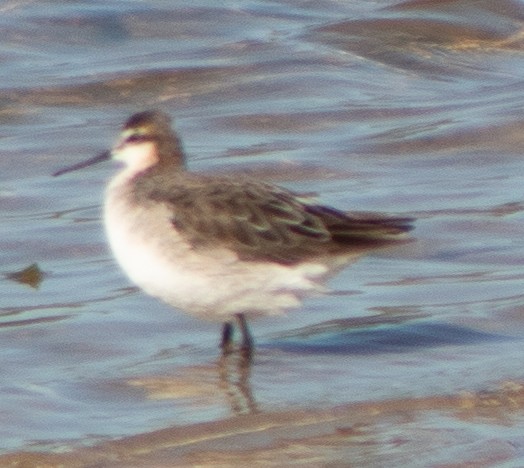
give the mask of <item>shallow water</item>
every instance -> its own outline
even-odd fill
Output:
[[[186,427],[251,413],[269,415],[284,411],[320,411],[343,405],[404,401],[496,389],[504,382],[523,382],[524,296],[523,292],[524,234],[522,175],[524,76],[523,31],[524,3],[515,1],[379,1],[375,2],[227,1],[210,8],[209,2],[53,1],[7,0],[0,7],[2,38],[0,45],[0,139],[0,329],[2,348],[0,398],[0,452],[64,450],[177,426]],[[106,245],[100,218],[103,186],[114,170],[109,163],[53,179],[50,174],[59,168],[86,159],[111,144],[129,113],[157,106],[174,115],[193,170],[246,171],[296,190],[319,193],[322,202],[344,209],[388,212],[417,217],[414,242],[368,255],[333,279],[330,294],[309,300],[285,317],[260,320],[252,325],[259,351],[250,369],[218,362],[219,325],[194,320],[135,290],[114,262]],[[465,421],[436,406],[414,420],[384,426],[383,438],[411,439],[419,427],[450,428],[486,441],[501,440],[517,448],[503,453],[495,462],[523,460],[523,411],[521,403],[511,407],[502,433],[500,420],[475,416]],[[467,463],[458,453],[466,440],[431,442],[442,450],[434,463]],[[402,446],[376,442],[382,457],[415,467],[421,459],[402,456]],[[357,455],[351,445],[324,456],[327,462]]]

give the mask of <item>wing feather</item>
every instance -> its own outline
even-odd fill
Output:
[[[185,173],[185,179],[171,185],[159,184],[147,191],[150,198],[167,204],[172,215],[171,221],[174,227],[197,249],[201,248],[224,247],[233,251],[241,258],[247,260],[268,260],[292,265],[310,256],[344,252],[366,244],[386,243],[397,238],[410,229],[411,218],[397,218],[374,214],[345,213],[338,210],[304,201],[299,195],[281,188],[255,181],[234,177],[210,178],[200,176],[189,182]]]

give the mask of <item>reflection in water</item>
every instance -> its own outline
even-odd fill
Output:
[[[231,406],[232,412],[237,415],[244,414],[251,414],[258,411],[251,387],[250,380],[252,361],[251,357],[242,352],[233,352],[231,353],[223,354],[218,361],[219,383],[220,388],[224,391]]]
[[[294,331],[278,338],[272,342],[272,347],[290,352],[307,353],[366,354],[411,352],[416,348],[423,348],[453,345],[463,345],[486,342],[511,339],[511,337],[492,333],[488,333],[453,324],[431,322],[427,320],[415,320],[411,317],[404,316],[390,317],[375,316],[359,319],[343,319],[326,322]]]
[[[189,404],[195,407],[222,407],[224,399],[230,410],[230,414],[235,416],[254,413],[258,411],[253,395],[250,382],[251,366],[251,359],[241,352],[234,352],[221,356],[216,364],[198,365],[193,365],[176,369],[175,373],[166,373],[162,375],[138,377],[126,380],[127,385],[144,390],[148,400],[172,400],[175,407],[180,404]],[[184,403],[187,399],[190,403]]]

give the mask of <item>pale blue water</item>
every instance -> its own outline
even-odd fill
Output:
[[[251,371],[250,389],[259,410],[327,406],[356,401],[451,393],[485,388],[505,380],[523,381],[524,294],[522,290],[524,254],[522,110],[524,106],[523,2],[447,2],[227,1],[209,7],[209,2],[123,1],[9,1],[0,5],[0,144],[0,341],[0,451],[60,447],[230,416],[235,408],[214,381],[219,326],[194,320],[132,289],[108,252],[99,215],[103,186],[114,170],[109,164],[54,179],[51,172],[87,158],[110,145],[129,113],[157,106],[174,115],[194,170],[252,170],[254,174],[295,189],[321,193],[321,201],[341,208],[392,212],[418,217],[415,243],[366,257],[333,280],[334,294],[311,300],[286,317],[259,321],[252,327],[260,348]],[[144,383],[155,377],[172,379],[175,387],[190,388],[189,395],[149,396]],[[36,289],[6,276],[36,263],[44,274]],[[362,319],[373,317],[373,323],[345,322],[320,333],[316,327],[331,320]]]

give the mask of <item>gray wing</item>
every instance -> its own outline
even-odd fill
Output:
[[[267,184],[230,178],[201,180],[199,184],[180,185],[171,189],[167,198],[165,194],[157,198],[167,199],[173,214],[172,221],[175,228],[196,248],[222,246],[230,249],[246,260],[268,260],[291,265],[311,256],[337,253],[368,244],[383,244],[396,238],[410,229],[410,218],[392,218],[374,214],[350,214],[319,205],[309,203],[292,192]]]

